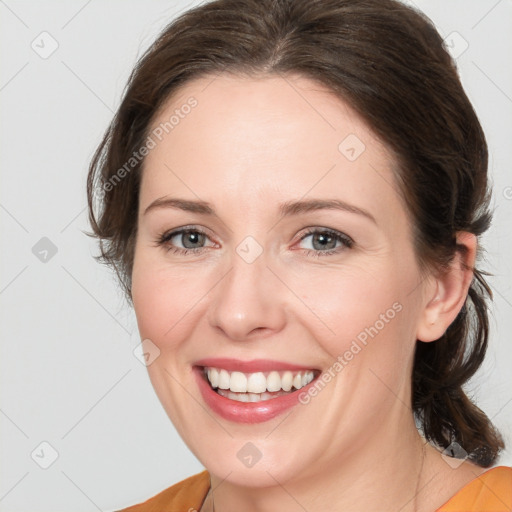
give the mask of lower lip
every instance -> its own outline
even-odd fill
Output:
[[[201,394],[204,400],[211,410],[225,419],[234,422],[252,424],[268,421],[299,404],[299,397],[300,393],[306,391],[316,381],[314,380],[302,388],[291,393],[267,400],[259,402],[239,402],[222,396],[212,389],[203,372],[203,368],[198,367],[194,367],[196,377]]]

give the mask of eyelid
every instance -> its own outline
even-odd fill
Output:
[[[186,225],[165,232],[159,236],[156,242],[157,246],[166,246],[169,251],[171,250],[176,253],[185,255],[191,253],[198,254],[213,246],[206,246],[195,248],[183,248],[169,245],[169,241],[176,236],[180,235],[187,232],[195,232],[203,235],[211,241],[215,245],[217,243],[211,235],[208,229],[195,225]],[[344,250],[352,248],[354,242],[352,238],[348,235],[335,229],[321,226],[312,226],[305,228],[307,230],[301,234],[297,243],[299,243],[309,236],[320,233],[326,233],[342,243],[342,245],[333,249],[320,250],[308,249],[299,249],[310,255],[323,255],[338,254]]]
[[[184,232],[197,232],[206,236],[211,240],[214,241],[212,236],[210,230],[196,225],[187,225],[169,230],[164,232],[161,236],[162,239],[169,239]]]
[[[327,233],[332,235],[338,239],[342,240],[348,247],[352,247],[355,242],[350,236],[345,233],[332,228],[323,227],[319,226],[312,227],[308,227],[306,232],[300,236],[299,241],[301,241],[308,236],[318,233]]]
[[[166,231],[157,237],[155,246],[164,248],[169,252],[171,251],[177,254],[184,255],[192,253],[198,255],[208,248],[213,246],[208,246],[193,248],[178,247],[170,244],[170,240],[175,237],[187,232],[196,232],[201,234],[208,238],[215,246],[217,243],[209,233],[208,229],[195,225],[186,225]]]

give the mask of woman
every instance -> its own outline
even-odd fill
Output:
[[[116,270],[135,310],[152,383],[173,424],[207,470],[170,488],[129,511],[334,510],[428,512],[439,510],[511,510],[512,468],[493,467],[504,442],[485,414],[467,398],[462,387],[481,365],[488,342],[487,297],[491,292],[477,268],[478,238],[490,224],[486,142],[477,118],[462,88],[453,63],[429,20],[394,0],[217,0],[191,10],[170,24],[137,65],[116,116],[91,164],[88,185],[91,224],[101,244],[102,258]]]

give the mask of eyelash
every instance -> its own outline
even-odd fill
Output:
[[[317,257],[338,254],[342,251],[353,247],[354,242],[349,236],[335,230],[324,228],[309,228],[306,233],[301,236],[300,241],[311,235],[318,234],[322,234],[327,235],[342,243],[343,246],[323,251],[319,251],[308,249],[302,249],[308,257]],[[198,254],[202,252],[206,247],[190,249],[184,249],[172,246],[168,242],[174,237],[186,233],[198,233],[207,237],[209,235],[200,228],[193,226],[187,226],[171,232],[165,232],[158,237],[155,245],[163,247],[168,251],[184,256],[191,253]]]
[[[172,238],[178,235],[186,233],[198,233],[207,237],[209,235],[203,230],[193,226],[187,226],[177,230],[169,232],[165,232],[159,236],[156,242],[157,246],[161,246],[165,248],[168,252],[172,252],[181,255],[186,255],[190,253],[194,253],[197,254],[202,252],[206,248],[184,249],[177,247],[172,246],[168,243]]]
[[[300,241],[303,241],[307,237],[313,234],[323,234],[332,237],[337,241],[341,242],[341,246],[334,249],[319,251],[307,249],[301,249],[305,252],[306,256],[317,258],[323,256],[335,255],[347,249],[351,249],[355,242],[347,235],[335,230],[324,228],[310,228],[301,236]]]

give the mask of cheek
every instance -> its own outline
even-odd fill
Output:
[[[324,333],[333,340],[351,338],[355,337],[367,327],[377,323],[377,327],[382,330],[381,322],[395,318],[402,294],[399,279],[393,279],[389,271],[372,272],[372,274],[360,269],[332,268],[303,273],[295,278],[293,287],[294,291],[303,303],[305,313],[304,318],[316,319],[315,331]],[[377,279],[376,275],[385,276]]]
[[[358,260],[358,264],[334,265],[323,264],[271,265],[282,281],[273,290],[272,295],[259,294],[260,300],[268,301],[288,312],[287,318],[290,325],[283,328],[292,330],[299,324],[305,339],[315,340],[316,346],[332,357],[342,356],[347,350],[358,351],[353,342],[364,348],[371,344],[389,358],[399,350],[400,340],[410,337],[413,326],[414,307],[404,304],[415,280],[414,272],[405,272],[403,265],[391,265],[388,258],[378,262]],[[175,350],[190,337],[194,328],[209,328],[205,324],[207,310],[226,298],[217,282],[220,270],[217,265],[172,265],[148,251],[139,251],[135,258],[132,279],[132,296],[141,337],[155,343],[163,353]]]
[[[196,279],[187,278],[186,273],[182,272],[178,275],[147,257],[142,256],[135,259],[132,280],[132,297],[140,334],[143,339],[151,339],[161,350],[171,348],[174,339],[178,339],[177,335],[186,327],[188,318],[199,297],[199,292]]]
[[[308,308],[302,307],[302,315],[297,317],[314,336],[324,353],[328,354],[333,375],[345,374],[342,380],[348,385],[346,378],[358,380],[363,375],[368,378],[362,383],[351,382],[351,386],[357,387],[361,392],[376,396],[375,391],[369,384],[376,384],[377,375],[393,388],[398,387],[407,370],[406,361],[410,361],[415,344],[415,326],[418,310],[410,293],[416,278],[413,272],[407,272],[400,266],[398,270],[388,265],[385,269],[374,266],[373,272],[367,272],[368,266],[360,266],[342,270],[337,268],[328,273],[317,272],[295,280],[294,290]],[[388,392],[381,386],[383,393]]]

